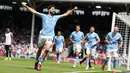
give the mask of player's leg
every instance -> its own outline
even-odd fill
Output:
[[[36,69],[37,69],[37,65],[39,61],[39,58],[41,54],[43,46],[41,47],[39,47],[39,48],[36,55],[36,61],[34,67]]]
[[[39,46],[36,56],[36,61],[34,67],[36,69],[37,69],[37,65],[39,61],[39,58],[41,54],[43,48],[45,44],[46,40],[43,36],[39,36],[38,41],[38,48]]]
[[[5,45],[6,54],[6,58],[3,60],[8,60],[8,59],[9,47],[8,45]]]
[[[107,49],[106,54],[106,58],[103,63],[102,66],[102,70],[106,69],[105,68],[105,64],[106,66],[109,61],[110,63],[111,53],[111,49]]]
[[[61,61],[61,56],[63,49],[61,48],[58,49],[57,58],[57,64],[59,65]]]
[[[91,59],[94,60],[94,64],[96,64],[96,48],[92,48],[94,49],[91,49]],[[90,68],[94,69],[96,68],[92,67]]]
[[[81,65],[85,60],[86,62],[86,57],[84,58],[79,62],[80,64]],[[91,65],[90,58],[89,61],[89,67],[93,67]],[[86,48],[85,50],[85,56],[86,54]],[[81,67],[81,66],[80,65],[80,67]]]
[[[46,44],[45,46],[45,50],[42,54],[42,56],[41,56],[37,66],[37,70],[41,70],[41,65],[44,61],[47,56],[47,55],[49,51],[52,46],[51,44]]]
[[[115,73],[115,70],[118,63],[118,54],[116,48],[113,52],[113,73]]]
[[[12,49],[11,51],[11,46],[9,45],[8,57],[10,61],[11,59],[11,55]]]
[[[73,45],[75,46],[76,52],[76,56],[74,62],[73,68],[75,68],[78,62],[79,58],[79,54],[81,50],[81,46],[82,45],[78,44]]]
[[[86,59],[86,57],[82,59],[79,63],[82,64]],[[86,56],[86,49],[84,49],[85,54]]]
[[[90,57],[89,59],[90,55],[90,50],[91,49],[87,48],[86,53],[86,69],[85,67],[86,71],[89,67],[89,63]]]
[[[37,68],[37,70],[41,70],[41,65],[44,61],[47,56],[47,55],[51,48],[53,43],[52,44],[53,38],[54,37],[44,37],[46,40],[45,45],[46,43],[44,52],[42,52],[42,56],[40,58]]]

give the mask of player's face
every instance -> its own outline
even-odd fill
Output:
[[[80,31],[80,26],[76,26],[76,31]]]
[[[91,27],[90,30],[91,33],[95,31],[95,28],[93,27]]]
[[[49,10],[49,13],[53,15],[54,13],[55,15],[55,7],[51,7]]]
[[[114,33],[117,33],[119,31],[118,27],[114,27]]]
[[[61,35],[61,33],[62,32],[58,31],[58,35]]]
[[[10,32],[10,29],[7,29],[7,32]]]

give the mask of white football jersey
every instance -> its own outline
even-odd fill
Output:
[[[10,31],[9,33],[5,33],[5,45],[11,45],[12,43],[12,35],[13,35]]]

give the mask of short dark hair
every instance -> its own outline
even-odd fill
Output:
[[[55,5],[49,5],[48,8],[48,10],[52,8],[53,6],[55,9]]]
[[[79,26],[80,28],[80,25],[76,25],[76,27]]]
[[[90,28],[96,28],[94,26],[90,26]]]

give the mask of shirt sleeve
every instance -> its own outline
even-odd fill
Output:
[[[122,35],[120,33],[120,39],[118,40],[122,41],[123,39]]]
[[[97,33],[96,36],[96,40],[100,39]]]
[[[54,42],[56,40],[56,36],[54,36]]]
[[[63,38],[63,43],[64,41],[64,36]]]
[[[82,40],[84,37],[84,33],[82,33]]]
[[[55,15],[55,19],[57,20],[61,18],[63,16],[61,15]]]
[[[105,38],[105,40],[108,40],[109,38],[109,32]]]
[[[71,39],[73,36],[73,31],[70,36]]]
[[[86,34],[87,35],[83,38],[88,41],[88,34]]]
[[[42,13],[38,13],[37,15],[42,18],[46,15]]]

